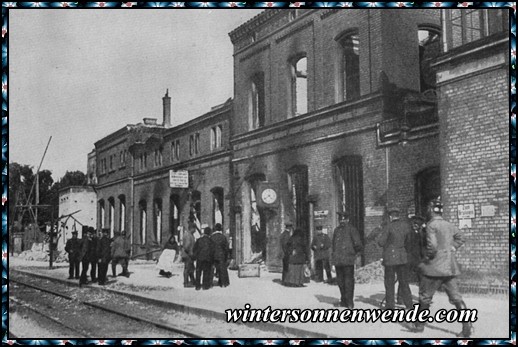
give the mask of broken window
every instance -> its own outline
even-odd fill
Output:
[[[146,243],[147,221],[147,205],[145,200],[141,200],[139,204],[140,216],[140,233],[139,233],[141,245]]]
[[[109,203],[109,213],[108,220],[110,231],[110,237],[113,237],[114,235],[115,222],[114,218],[115,210],[115,202],[114,198],[110,198],[108,199]]]
[[[105,224],[105,207],[104,200],[100,200],[99,202],[99,206],[100,214],[99,212],[100,220],[100,225],[101,229],[104,228]]]
[[[422,28],[418,30],[419,50],[420,78],[420,91],[423,92],[430,89],[435,89],[436,83],[436,75],[434,70],[431,66],[431,62],[438,56],[441,54],[440,39],[440,32],[438,28]]]
[[[341,47],[341,86],[343,98],[343,101],[347,101],[356,99],[360,97],[360,71],[359,48],[359,35],[357,30],[355,30],[339,37],[338,40]]]
[[[265,101],[264,78],[264,73],[258,73],[252,77],[251,83],[251,87],[249,97],[249,130],[257,129],[265,125]]]
[[[154,204],[154,237],[156,241],[159,245],[161,244],[162,236],[162,200],[160,199],[155,199]]]
[[[291,81],[292,115],[295,116],[307,113],[308,109],[308,94],[307,87],[308,89],[307,80],[307,57],[302,57],[295,61],[291,68],[292,73],[291,76]]]
[[[223,188],[219,187],[212,189],[213,197],[213,225],[214,225],[219,222],[223,227],[223,217],[224,199],[224,195]]]
[[[119,229],[120,231],[124,231],[125,229],[125,224],[126,204],[125,197],[124,195],[120,195],[119,198],[119,223]]]

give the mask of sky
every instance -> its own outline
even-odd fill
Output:
[[[184,123],[205,113],[233,96],[233,48],[228,33],[263,10],[198,9],[194,10],[178,9],[19,9],[9,12],[9,162],[32,165],[36,171],[50,137],[52,138],[41,168],[51,170],[55,181],[67,171],[79,170],[86,173],[87,155],[94,147],[95,142],[126,125],[139,123],[144,118],[156,118],[162,123],[162,99],[168,88],[171,99],[172,126]]]

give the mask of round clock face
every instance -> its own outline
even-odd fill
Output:
[[[274,189],[269,188],[262,190],[262,195],[261,195],[263,202],[267,204],[271,204],[275,202],[277,198],[277,194]]]

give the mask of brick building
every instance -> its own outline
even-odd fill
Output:
[[[305,232],[309,244],[316,225],[322,225],[330,234],[337,225],[336,212],[347,211],[366,244],[360,263],[365,264],[380,258],[380,251],[372,240],[385,221],[387,206],[396,206],[407,215],[425,215],[427,202],[440,195],[446,204],[446,218],[467,228],[470,240],[460,254],[464,268],[487,272],[507,269],[507,186],[505,181],[507,125],[494,121],[506,106],[507,59],[505,49],[508,39],[505,25],[508,21],[504,10],[451,10],[417,9],[407,10],[272,9],[263,12],[229,33],[234,49],[234,98],[191,121],[175,127],[170,127],[171,107],[169,94],[163,97],[164,112],[162,124],[153,119],[125,127],[98,141],[89,157],[90,178],[97,181],[98,227],[130,231],[134,254],[146,255],[164,241],[170,231],[181,234],[177,227],[186,228],[190,223],[211,225],[221,221],[231,237],[236,262],[243,263],[264,259],[270,271],[281,268],[280,234],[286,221],[291,221]],[[170,170],[188,172],[189,188],[170,188]]]
[[[426,205],[430,199],[442,195],[447,205],[475,203],[478,212],[483,205],[497,205],[496,216],[483,219],[469,233],[474,239],[463,255],[463,264],[469,269],[472,263],[468,254],[482,249],[489,254],[475,269],[489,271],[494,264],[503,269],[505,254],[500,253],[506,246],[506,215],[505,160],[501,157],[507,142],[506,124],[497,125],[488,112],[493,109],[487,102],[499,103],[501,109],[505,108],[505,63],[498,54],[499,70],[491,70],[491,86],[478,85],[480,92],[499,85],[494,92],[468,96],[484,105],[483,123],[471,124],[473,132],[463,128],[458,137],[451,131],[463,127],[470,113],[461,111],[466,102],[460,97],[457,110],[452,108],[454,101],[443,99],[444,87],[467,98],[465,91],[473,89],[470,77],[451,86],[439,74],[440,88],[436,85],[436,68],[454,69],[450,58],[438,65],[433,63],[443,54],[441,16],[456,16],[464,10],[441,11],[432,9],[398,10],[298,10],[268,10],[253,18],[230,33],[234,49],[235,92],[232,119],[232,146],[233,226],[236,232],[237,259],[241,262],[256,258],[260,252],[271,270],[281,267],[280,233],[287,219],[305,231],[309,243],[315,226],[321,223],[330,233],[337,225],[336,212],[347,211],[367,245],[360,262],[367,263],[380,258],[380,251],[370,239],[384,222],[386,206],[394,206],[409,214],[425,215]],[[487,25],[497,31],[492,19],[501,18],[502,10],[479,10],[489,21],[461,22],[465,26]],[[459,158],[483,160],[466,145],[476,142],[487,158],[485,171],[475,163],[459,163]],[[472,176],[483,174],[467,185],[465,171],[468,165]],[[478,82],[489,76],[474,77]],[[473,63],[474,70],[481,67]]]
[[[228,141],[228,121],[231,101],[212,108],[210,112],[179,126],[171,127],[171,99],[167,92],[163,99],[163,123],[158,123],[156,119],[145,118],[143,123],[126,126],[100,140],[95,143],[95,151],[97,174],[87,174],[97,178],[98,228],[109,228],[112,235],[119,230],[129,231],[134,255],[151,255],[173,233],[180,238],[190,223],[214,225],[218,221],[228,230],[228,220],[224,217],[229,205],[224,196],[229,193],[228,173],[230,155]],[[170,171],[188,171],[188,186],[171,188],[170,183]]]

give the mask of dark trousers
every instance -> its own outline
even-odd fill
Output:
[[[427,307],[429,307],[432,301],[432,299],[435,293],[442,285],[444,290],[448,296],[450,303],[456,306],[464,300],[458,290],[457,282],[456,278],[452,276],[442,277],[430,277],[422,275],[420,279],[419,294],[419,302],[421,306],[424,305]]]
[[[87,282],[87,274],[90,262],[91,261],[82,261],[82,267],[80,279],[80,284],[86,284]]]
[[[226,260],[215,260],[214,265],[216,269],[218,276],[218,285],[222,287],[227,286],[231,283],[229,283],[229,278]]]
[[[408,281],[408,269],[407,264],[401,264],[397,265],[385,266],[385,271],[384,280],[386,295],[386,308],[392,309],[395,308],[395,291],[396,273],[399,284],[399,289],[403,302],[407,309],[413,308],[412,299],[410,289]]]
[[[196,268],[196,288],[200,288],[203,283],[203,289],[208,289],[212,286],[211,285],[210,281],[212,277],[211,275],[212,267],[212,263],[209,261],[197,261]],[[202,278],[203,275],[203,280]]]
[[[339,287],[341,295],[341,304],[349,308],[354,308],[354,287],[355,283],[354,274],[354,265],[343,265],[339,266],[335,266],[336,270],[336,275],[337,283]]]
[[[91,261],[90,263],[91,267],[90,276],[92,281],[95,282],[97,279],[97,261]]]
[[[102,262],[98,264],[98,283],[101,284],[105,284],[107,280],[107,274],[109,262]]]
[[[329,282],[332,279],[331,268],[329,261],[329,259],[318,259],[320,260],[315,260],[315,269],[316,279],[320,281],[324,280],[323,272],[324,268]]]
[[[80,276],[79,268],[80,266],[80,261],[78,260],[70,260],[69,263],[69,277],[72,278],[79,278]]]
[[[188,285],[190,283],[195,284],[196,282],[194,275],[195,268],[194,267],[194,262],[191,257],[187,256],[188,257],[183,258],[184,264],[184,270],[183,274],[184,278],[184,285]]]
[[[282,273],[282,282],[284,282],[286,277],[287,272],[288,274],[289,264],[289,259],[288,257],[284,257],[282,261],[283,266]]]

